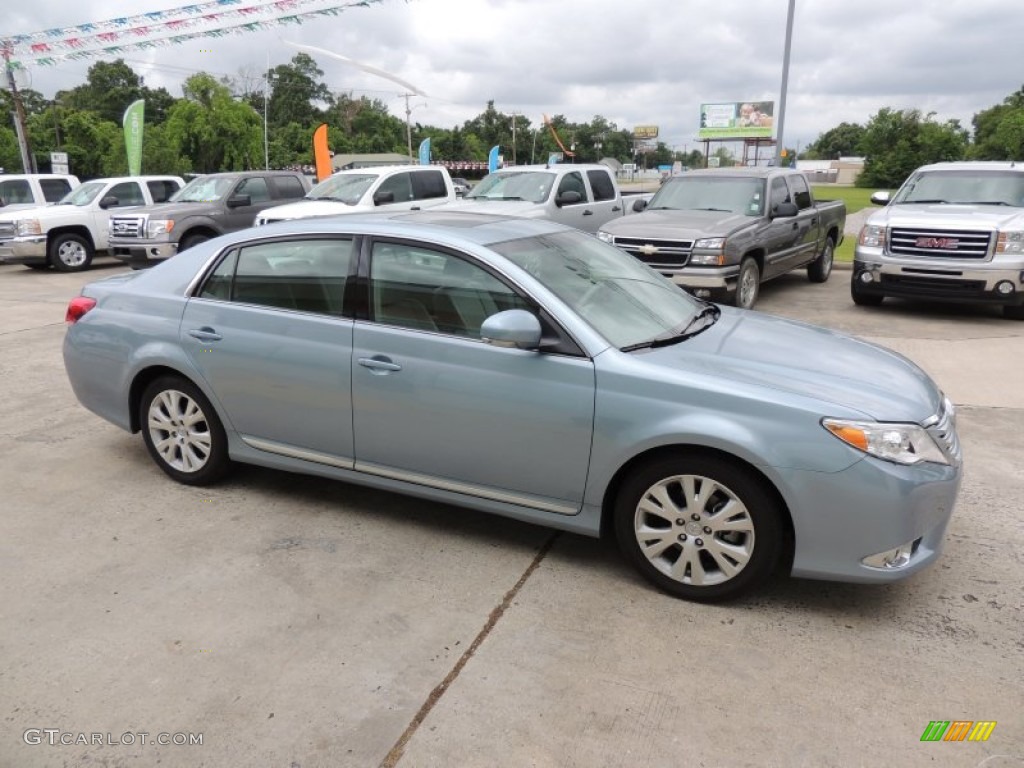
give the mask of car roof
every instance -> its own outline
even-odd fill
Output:
[[[798,170],[782,168],[775,166],[739,166],[737,167],[695,169],[671,178],[676,179],[695,176],[728,176],[762,178],[766,178],[771,175],[782,173],[791,174],[802,173]]]
[[[1024,172],[1024,164],[1019,165],[1014,161],[951,161],[929,164],[921,167],[916,170],[921,171],[944,170],[960,170],[965,171],[976,170],[1015,170],[1019,172]]]

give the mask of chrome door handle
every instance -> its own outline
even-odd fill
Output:
[[[201,328],[189,330],[188,334],[194,338],[201,341],[219,341],[223,337],[212,328],[207,326]]]
[[[359,358],[357,362],[362,366],[367,368],[374,373],[383,373],[399,371],[402,369],[401,365],[394,363],[390,359],[378,356],[373,358]]]

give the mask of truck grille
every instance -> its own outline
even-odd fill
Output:
[[[962,458],[961,448],[955,426],[955,409],[947,397],[944,401],[940,412],[925,422],[925,427],[943,451],[954,464],[959,464]]]
[[[145,230],[145,219],[138,217],[111,217],[109,227],[109,235],[113,237],[140,238],[144,236]]]
[[[16,235],[14,222],[0,222],[0,241],[4,241],[12,239]]]
[[[654,268],[681,268],[688,263],[693,247],[693,240],[670,240],[624,237],[614,237],[614,244],[632,255],[636,258]]]
[[[984,280],[971,280],[959,278],[931,277],[904,274],[898,275],[882,274],[881,284],[887,290],[892,291],[894,295],[929,297],[937,297],[959,296],[964,298],[981,297],[985,295],[986,284]]]
[[[940,230],[920,228],[892,228],[889,243],[890,252],[895,255],[926,257],[968,259],[983,259],[987,258],[991,241],[991,233],[973,230]]]

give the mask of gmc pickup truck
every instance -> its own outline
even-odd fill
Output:
[[[1024,321],[1024,168],[1013,162],[947,162],[924,166],[913,172],[891,199],[888,192],[875,192],[871,201],[886,207],[870,216],[858,236],[851,282],[851,299],[860,306],[877,306],[887,296],[1001,304],[1004,317]]]
[[[641,213],[608,223],[598,233],[599,238],[618,246],[698,296],[748,309],[755,305],[761,283],[798,268],[806,268],[811,282],[826,282],[832,269],[835,247],[842,241],[846,215],[844,202],[815,202],[804,174],[792,169],[758,167],[697,170],[667,179]]]
[[[0,212],[7,213],[17,210],[42,206],[57,202],[80,183],[77,176],[64,174],[0,174]]]
[[[310,189],[310,182],[302,173],[283,171],[245,171],[210,174],[193,179],[168,202],[136,209],[128,214],[111,217],[109,243],[111,254],[137,268],[149,266],[208,239],[252,226],[255,216],[268,207],[302,199]]]
[[[489,174],[458,202],[445,205],[446,209],[499,214],[528,218],[543,218],[571,226],[594,234],[606,223],[633,211],[632,203],[645,197],[624,198],[609,168],[599,164],[556,164],[552,165],[513,166],[497,170]]]

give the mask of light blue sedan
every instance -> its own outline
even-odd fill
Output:
[[[219,480],[235,461],[365,484],[593,536],[615,535],[627,559],[656,586],[677,596],[706,602],[734,597],[763,583],[779,566],[800,577],[883,583],[915,573],[938,558],[963,472],[952,406],[925,372],[895,353],[824,329],[696,300],[630,256],[582,232],[544,221],[442,211],[346,216],[275,224],[211,240],[151,269],[91,283],[69,304],[64,359],[75,394],[86,407],[125,430],[140,431],[156,464],[174,480],[199,485]]]

